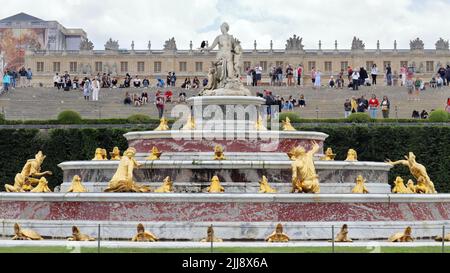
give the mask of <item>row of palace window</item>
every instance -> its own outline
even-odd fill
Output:
[[[153,63],[153,73],[162,73],[162,62],[157,61]],[[325,61],[323,66],[324,68],[323,72],[333,72],[333,62],[329,61]],[[69,72],[74,73],[79,71],[78,62],[69,62]],[[125,73],[129,72],[129,62],[120,62],[120,72]],[[434,61],[426,61],[426,72],[435,72]],[[146,72],[145,66],[145,62],[137,62],[137,72],[142,73]],[[103,72],[103,62],[95,62],[94,67],[94,72]],[[187,72],[187,62],[179,62],[178,72]],[[195,72],[204,72],[203,62],[195,62]],[[267,61],[261,61],[259,64],[264,72],[269,72],[271,68],[268,67]],[[61,62],[53,62],[53,72],[61,72]],[[44,62],[37,62],[36,72],[44,72]],[[313,68],[317,68],[317,63],[314,61],[309,61],[307,67],[310,72]],[[346,71],[349,65],[348,61],[342,61],[340,64],[340,69]],[[391,61],[384,61],[382,68],[378,63],[379,70],[382,71],[384,67],[391,65]],[[374,63],[373,61],[366,61],[366,69],[370,71]],[[244,68],[245,70],[255,65],[250,62],[246,61],[244,63]],[[277,61],[275,64],[276,67],[285,65],[283,61]],[[401,61],[399,66],[408,66],[408,61]]]

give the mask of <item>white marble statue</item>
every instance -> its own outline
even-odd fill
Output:
[[[214,62],[212,68],[210,71],[209,79],[215,81],[209,83],[202,93],[202,95],[209,96],[250,96],[250,91],[245,88],[244,87],[240,80],[240,61],[242,53],[242,48],[239,41],[229,34],[229,26],[226,22],[221,25],[221,30],[222,34],[216,37],[212,45],[207,47],[207,51],[213,50],[218,46],[219,50],[218,50],[216,62]]]

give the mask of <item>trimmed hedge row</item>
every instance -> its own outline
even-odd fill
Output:
[[[347,126],[298,127],[299,130],[326,132],[329,136],[326,142],[326,147],[332,147],[337,155],[337,160],[345,160],[348,149],[353,148],[357,150],[360,161],[371,161],[382,162],[388,158],[394,160],[402,159],[408,152],[412,151],[416,154],[418,162],[424,164],[428,169],[429,173],[439,192],[450,192],[450,126],[414,126],[410,127],[390,126],[351,125]],[[50,170],[55,174],[49,178],[49,183],[52,188],[60,184],[62,180],[62,172],[57,165],[62,162],[76,160],[92,160],[96,147],[102,147],[110,151],[117,145],[123,152],[127,147],[127,141],[123,136],[129,130],[121,129],[67,129],[35,130],[31,129],[9,130],[0,130],[0,190],[4,190],[4,183],[13,183],[15,175],[20,171],[27,159],[33,158],[37,151],[42,150],[47,157],[41,170]],[[406,179],[412,178],[407,167],[396,167],[391,171],[389,181],[394,181],[396,176],[400,175]]]

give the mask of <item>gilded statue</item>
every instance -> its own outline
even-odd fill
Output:
[[[138,224],[137,229],[137,233],[132,239],[133,242],[154,242],[158,241],[158,238],[152,233],[148,231],[146,231],[143,225],[144,224]]]
[[[289,116],[288,118],[287,116],[285,121],[282,121],[283,127],[283,131],[296,131],[296,129],[292,126]]]
[[[195,130],[196,128],[195,118],[191,116],[190,116],[187,121],[185,125],[183,126],[181,130],[184,131],[186,131]]]
[[[107,150],[106,149],[102,149],[102,160],[108,160],[107,155]]]
[[[91,160],[96,161],[100,161],[107,160],[104,157],[104,152],[102,148],[97,148],[95,152],[95,155],[93,159]]]
[[[414,240],[412,237],[412,229],[411,227],[407,227],[404,232],[400,232],[393,235],[389,238],[389,242],[413,242]]]
[[[169,176],[164,179],[163,184],[162,186],[155,190],[155,193],[172,193],[174,191],[173,188],[173,183],[170,177]]]
[[[16,174],[15,178],[14,185],[5,185],[6,192],[24,192],[31,191],[35,185],[39,184],[39,179],[44,176],[53,174],[49,171],[41,172],[41,166],[46,157],[40,150],[35,156],[35,159],[31,159],[27,161],[21,172],[21,173]]]
[[[162,119],[161,117],[160,124],[154,131],[166,131],[170,130],[169,126],[168,125],[168,121],[167,119],[163,117]]]
[[[266,241],[270,243],[286,243],[290,241],[290,239],[288,235],[283,232],[283,226],[282,224],[278,224],[276,227],[276,230],[270,235],[266,238]]]
[[[214,176],[211,180],[211,184],[210,185],[207,189],[207,192],[212,193],[221,193],[225,192],[225,188],[221,186],[220,180],[219,180],[218,176]]]
[[[299,147],[294,150],[293,158],[296,160],[292,164],[292,184],[293,186],[292,193],[298,192],[301,193],[320,193],[319,176],[317,175],[314,163],[314,155],[320,150],[320,146],[314,140],[312,150],[308,152],[303,147]]]
[[[220,145],[216,145],[214,149],[214,160],[226,160],[226,158],[224,154],[224,150],[222,146]]]
[[[149,157],[148,156],[146,160],[154,161],[156,160],[160,160],[160,158],[162,154],[162,152],[160,152],[156,146],[154,146],[151,151],[151,153]]]
[[[356,151],[357,150],[351,149],[348,151],[347,158],[345,161],[349,162],[353,162],[358,161],[358,156]]]
[[[414,183],[414,181],[410,179],[407,184],[407,186],[408,190],[412,192],[412,193],[416,193],[417,191],[417,187]]]
[[[295,161],[295,155],[296,147],[295,147],[291,149],[287,154],[289,158],[291,161]]]
[[[397,177],[395,181],[394,182],[394,187],[392,191],[392,193],[397,194],[411,194],[415,193],[415,190],[413,191],[405,186],[404,181],[401,177]]]
[[[266,176],[263,176],[261,180],[259,181],[260,187],[259,193],[265,193],[269,194],[272,193],[276,193],[277,191],[271,187]]]
[[[18,223],[15,223],[14,227],[14,231],[15,235],[12,239],[13,240],[43,240],[42,236],[35,231],[30,229],[22,229]]]
[[[201,242],[214,242],[218,243],[223,242],[223,240],[219,238],[215,237],[214,232],[213,226],[209,226],[207,230],[207,237],[201,240]]]
[[[255,124],[255,130],[260,131],[267,131],[267,129],[264,125],[264,122],[261,116],[259,116]]]
[[[359,175],[356,180],[356,186],[353,188],[352,193],[355,194],[368,194],[369,192],[366,186],[365,185],[366,180],[362,177],[364,176]]]
[[[124,155],[121,160],[117,169],[117,170],[112,179],[109,183],[109,187],[104,192],[136,192],[145,193],[151,191],[150,187],[140,185],[133,180],[133,172],[135,168],[139,168],[141,165],[135,160],[136,150],[135,148],[128,148],[124,153]]]
[[[354,241],[348,237],[348,234],[349,232],[347,224],[344,224],[337,236],[335,240],[335,242],[344,243],[350,243]]]
[[[444,240],[446,242],[450,242],[450,234],[447,234],[444,238],[440,237],[439,236],[435,237],[435,241],[440,242],[442,242]]]
[[[77,226],[73,226],[72,229],[72,236],[67,239],[69,241],[95,241],[96,239],[89,236],[85,234],[82,234]]]
[[[48,182],[45,177],[41,177],[37,186],[32,190],[30,191],[33,193],[48,193],[52,192],[48,186]]]
[[[81,177],[77,175],[76,174],[73,178],[71,186],[68,190],[67,192],[70,193],[84,193],[88,192],[87,188],[82,184]]]
[[[115,161],[119,161],[121,158],[120,151],[118,147],[114,147],[112,152],[110,152],[110,154],[111,160]]]
[[[334,154],[332,148],[328,148],[325,153],[325,156],[321,158],[321,160],[326,161],[334,161],[336,156],[336,154]]]
[[[410,151],[409,156],[405,156],[405,160],[401,160],[394,162],[388,159],[387,163],[391,164],[392,166],[401,165],[407,166],[410,170],[411,174],[415,177],[418,183],[418,187],[415,193],[432,194],[437,194],[434,184],[431,180],[429,176],[425,167],[421,164],[417,163],[415,154]]]

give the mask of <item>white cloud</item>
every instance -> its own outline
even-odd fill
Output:
[[[300,35],[303,39],[306,48],[318,48],[318,40],[322,40],[323,48],[334,48],[334,40],[338,40],[339,48],[349,49],[354,35],[364,40],[367,48],[375,48],[378,39],[382,48],[392,48],[394,39],[398,41],[399,48],[409,48],[409,41],[420,36],[425,42],[426,48],[434,48],[434,44],[440,37],[450,39],[450,30],[447,26],[447,12],[450,8],[450,1],[446,0],[389,0],[367,1],[343,0],[333,1],[317,0],[313,1],[259,0],[173,0],[169,1],[153,0],[131,0],[127,1],[109,0],[101,1],[79,0],[21,0],[19,5],[3,5],[0,14],[2,18],[21,12],[25,12],[45,20],[56,20],[67,27],[83,28],[95,45],[96,49],[102,49],[105,42],[111,37],[119,42],[121,48],[129,48],[133,39],[137,49],[146,49],[148,40],[152,41],[152,48],[162,48],[164,41],[171,37],[176,37],[178,48],[187,49],[191,39],[196,47],[204,40],[212,40],[219,32],[220,21],[228,21],[231,26],[230,32],[240,39],[245,48],[253,48],[253,41],[257,40],[258,48],[269,48],[270,39],[274,41],[274,48],[284,48],[285,40],[294,34]]]

